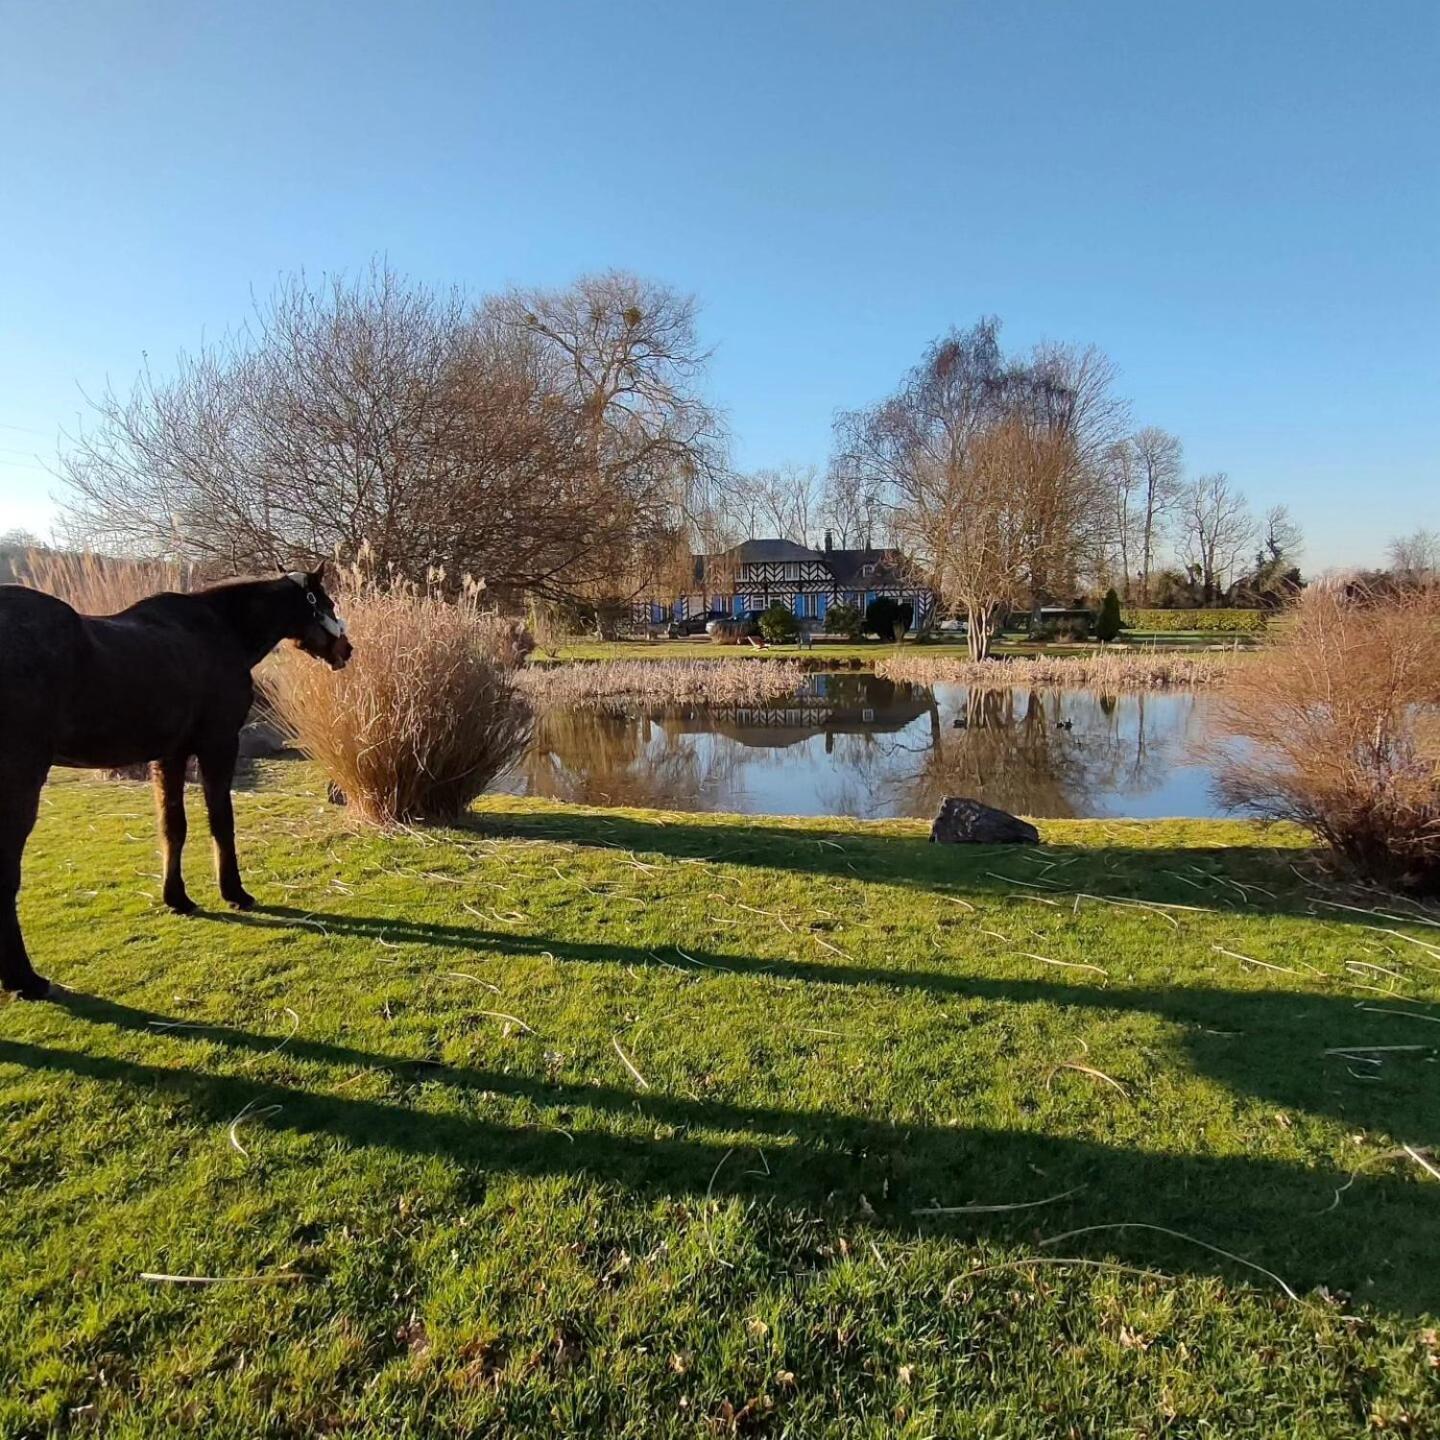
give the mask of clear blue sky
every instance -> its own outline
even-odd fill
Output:
[[[1118,363],[1137,418],[1180,433],[1193,469],[1226,468],[1259,506],[1287,501],[1307,528],[1311,566],[1377,559],[1389,534],[1440,518],[1440,5],[1430,0],[981,3],[581,3],[437,4],[0,0],[0,527],[49,523],[47,459],[90,392],[235,324],[281,271],[355,269],[378,251],[408,274],[483,290],[511,283],[562,283],[586,268],[628,267],[697,293],[715,355],[709,386],[730,417],[738,465],[826,461],[832,412],[879,397],[945,326],[998,312],[1013,346],[1044,338],[1096,342]]]

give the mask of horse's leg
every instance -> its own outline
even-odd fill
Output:
[[[198,908],[187,894],[182,876],[182,854],[187,832],[187,823],[184,805],[184,787],[188,757],[183,754],[152,762],[151,771],[164,870],[163,877],[163,899],[165,904],[181,915],[191,915]]]
[[[38,800],[49,766],[19,764],[0,756],[0,988],[18,992],[23,999],[43,999],[50,992],[50,983],[34,971],[26,950],[18,920],[17,905],[23,850],[38,813]]]
[[[198,756],[205,800],[214,849],[216,873],[221,895],[226,902],[242,910],[252,909],[256,900],[244,890],[239,870],[235,844],[235,831],[231,787],[236,763],[238,743],[233,737],[229,742],[209,747]]]

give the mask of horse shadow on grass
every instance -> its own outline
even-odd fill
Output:
[[[484,928],[265,906],[245,914],[212,911],[205,918],[228,925],[316,932],[392,945],[406,944],[636,971],[689,969],[696,978],[765,977],[845,990],[860,987],[925,995],[945,1003],[958,1025],[978,1023],[989,1003],[1043,1004],[1081,1011],[1148,1014],[1169,1022],[1189,1067],[1235,1092],[1287,1110],[1332,1117],[1350,1126],[1428,1142],[1440,1121],[1440,1031],[1433,1006],[1381,998],[1358,1000],[1308,991],[1182,986],[1128,986],[995,977],[960,970],[952,958],[943,969],[849,961],[761,958],[694,947],[665,954],[644,946],[565,940],[552,935],[519,935]],[[974,1001],[968,1013],[957,1005]]]
[[[1111,822],[1121,834],[1115,843],[1016,845],[935,845],[926,838],[825,830],[764,820],[648,818],[632,814],[570,808],[565,810],[475,810],[460,824],[463,831],[490,839],[522,839],[637,853],[681,862],[698,860],[826,878],[870,881],[945,894],[1015,895],[1017,887],[1065,896],[1084,889],[1100,895],[1224,911],[1297,915],[1355,924],[1368,919],[1379,927],[1394,923],[1391,906],[1401,906],[1400,918],[1431,926],[1440,924],[1440,906],[1423,906],[1400,897],[1371,894],[1326,875],[1323,849],[1273,845],[1141,846],[1124,843],[1125,820]],[[1314,873],[1302,879],[1302,865]]]
[[[464,1172],[467,1194],[482,1195],[488,1174],[581,1175],[649,1197],[734,1197],[813,1217],[830,1233],[874,1227],[904,1236],[986,1237],[1030,1247],[1042,1237],[1123,1223],[1165,1227],[1232,1253],[1231,1258],[1151,1229],[1107,1229],[1028,1252],[1033,1261],[1067,1254],[1304,1291],[1322,1285],[1403,1315],[1440,1310],[1440,1188],[1406,1159],[1371,1160],[1354,1172],[1254,1155],[1160,1153],[1020,1128],[884,1121],[820,1110],[736,1103],[624,1087],[567,1084],[507,1070],[449,1065],[294,1036],[268,1066],[286,1076],[281,1083],[176,1062],[196,1040],[242,1057],[274,1053],[283,1038],[220,1025],[181,1028],[171,1017],[73,993],[61,1001],[74,1019],[144,1035],[165,1047],[166,1064],[7,1040],[0,1041],[0,1063],[125,1085],[140,1094],[174,1097],[205,1122],[228,1125],[248,1105],[252,1125],[401,1154],[445,1157]],[[1439,1116],[1434,1046],[1390,1057],[1383,1079],[1360,1078],[1370,1068],[1323,1049],[1397,1043],[1394,1023],[1327,996],[1215,990],[1101,988],[861,966],[777,964],[699,952],[694,958],[737,974],[783,975],[829,985],[905,987],[956,1000],[1144,1011],[1174,1022],[1196,1068],[1245,1095],[1425,1144]],[[637,966],[659,962],[638,948],[557,943],[449,926],[399,925],[394,920],[273,910],[230,922],[285,927],[320,923],[333,931],[514,954],[547,952],[563,962]],[[384,1100],[356,1098],[301,1084],[296,1065],[334,1068],[330,1086],[362,1069],[388,1073],[391,1091]],[[1015,1204],[1057,1197],[1035,1209],[948,1215],[917,1214],[933,1206]],[[436,1110],[435,1087],[455,1095],[455,1110]]]

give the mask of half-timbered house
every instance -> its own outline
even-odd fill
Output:
[[[652,626],[718,611],[735,617],[780,603],[813,628],[821,627],[830,606],[844,602],[864,611],[874,599],[884,595],[912,604],[917,621],[927,614],[933,602],[929,591],[906,578],[899,551],[881,548],[836,548],[828,531],[823,549],[815,549],[782,539],[751,539],[715,556],[693,556],[694,587],[678,597],[654,597],[643,605],[635,618]]]

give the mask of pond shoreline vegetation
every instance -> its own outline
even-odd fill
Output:
[[[1119,653],[1109,652],[1069,656],[1039,656],[971,661],[957,657],[933,658],[917,651],[877,659],[875,673],[884,678],[930,684],[960,684],[976,688],[1020,686],[1041,689],[1090,688],[1107,695],[1126,691],[1176,688],[1199,689],[1222,685],[1249,658],[1229,653],[1189,654],[1138,652]]]
[[[653,704],[688,703],[731,704],[783,699],[797,692],[807,672],[795,659],[776,659],[773,664],[757,665],[737,660],[696,658],[655,662],[632,660],[605,660],[532,666],[521,673],[519,687],[536,705],[581,705],[619,701]]]

